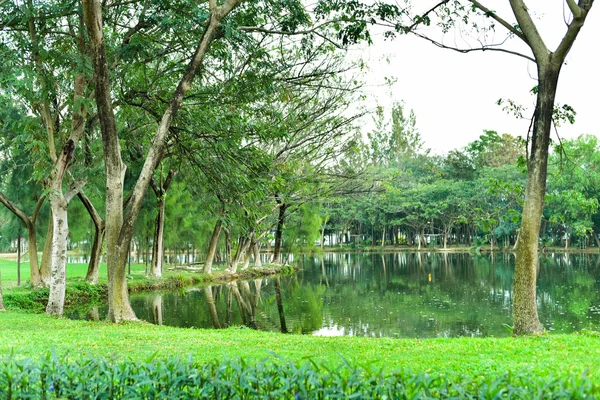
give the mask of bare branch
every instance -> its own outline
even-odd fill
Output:
[[[303,35],[312,33],[316,33],[319,29],[323,27],[333,23],[342,22],[342,20],[330,20],[306,30],[298,31],[284,31],[273,29],[269,29],[261,27],[257,27],[245,26],[238,27],[238,30],[249,32],[257,32],[269,34],[286,35]]]
[[[518,52],[501,48],[490,46],[485,46],[474,48],[463,49],[450,46],[444,44],[419,33],[411,32],[415,35],[441,48],[453,50],[462,53],[468,53],[478,51],[494,51],[506,53],[524,58],[535,63],[536,61],[534,58]]]

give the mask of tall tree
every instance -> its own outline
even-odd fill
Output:
[[[167,138],[173,119],[179,110],[196,74],[204,59],[213,41],[217,38],[223,20],[242,0],[228,0],[219,6],[215,0],[209,2],[209,15],[207,19],[205,29],[186,70],[173,93],[167,108],[162,116],[133,192],[125,216],[123,212],[123,182],[126,168],[122,160],[119,139],[113,106],[103,27],[102,5],[99,0],[83,0],[84,15],[90,41],[94,74],[95,92],[104,149],[106,172],[106,220],[109,319],[116,322],[137,319],[129,302],[126,277],[126,264],[130,242],[133,234],[135,222],[154,170],[164,156]]]
[[[387,3],[377,3],[370,5],[353,2],[346,3],[322,0],[318,9],[322,14],[342,13],[350,23],[342,28],[339,35],[346,43],[370,38],[366,28],[365,15],[372,21],[392,28],[386,36],[392,36],[397,33],[412,33],[441,47],[466,52],[487,50],[504,52],[532,61],[536,65],[538,85],[535,90],[536,101],[531,130],[528,134],[528,149],[527,156],[528,178],[522,214],[522,219],[516,251],[517,257],[514,279],[513,316],[513,331],[515,335],[533,334],[543,330],[537,313],[536,288],[538,257],[538,244],[545,194],[550,137],[555,109],[555,99],[561,70],[567,56],[579,34],[593,5],[594,0],[565,0],[569,15],[566,32],[555,49],[550,49],[541,34],[524,0],[508,0],[514,22],[503,17],[477,0],[440,1],[421,14],[410,15],[410,9]],[[496,43],[479,42],[476,46],[468,48],[457,48],[447,45],[418,32],[417,27],[422,24],[429,25],[433,15],[440,16],[438,23],[445,33],[454,26],[469,21],[472,12],[493,22],[482,28],[474,21],[471,28],[484,36],[495,32],[495,25],[498,24],[508,31],[508,37],[517,39],[524,43],[531,54],[523,54]],[[406,15],[412,17],[407,21]]]

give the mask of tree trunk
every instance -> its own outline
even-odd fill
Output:
[[[75,78],[73,104],[79,107],[73,111],[71,130],[69,138],[64,145],[61,153],[54,166],[52,174],[51,192],[49,196],[53,227],[52,240],[52,256],[49,299],[46,309],[47,314],[54,315],[62,315],[64,306],[66,283],[67,242],[69,233],[68,226],[68,203],[81,189],[85,182],[81,182],[70,189],[67,193],[63,195],[63,178],[69,167],[76,147],[83,132],[85,111],[82,98],[85,87],[85,79],[81,73]]]
[[[385,223],[383,226],[382,233],[381,248],[385,247],[386,233],[386,226]]]
[[[158,294],[153,299],[152,304],[152,308],[154,320],[155,324],[159,325],[163,325],[163,302],[162,295]]]
[[[52,258],[52,253],[53,233],[54,229],[53,224],[53,219],[51,213],[50,213],[44,247],[42,254],[42,258],[39,273],[42,285],[46,286],[50,285],[51,272]]]
[[[54,193],[50,195],[50,202],[52,209],[53,224],[52,263],[51,271],[50,290],[48,302],[46,309],[47,314],[54,315],[63,315],[63,310],[66,285],[66,256],[67,250],[66,246],[69,232],[68,232],[67,209],[68,205],[62,193]]]
[[[209,309],[209,312],[213,326],[214,328],[218,329],[222,328],[219,322],[218,314],[215,303],[214,297],[212,291],[212,286],[205,286],[203,290],[204,292],[206,302]]]
[[[17,243],[17,286],[21,286],[21,228],[19,228],[18,238]]]
[[[224,214],[225,210],[222,207],[219,219],[216,221],[210,241],[207,255],[203,269],[203,272],[207,274],[212,274],[212,267],[220,234],[222,227],[222,222],[221,218]]]
[[[39,287],[43,285],[42,279],[40,273],[37,250],[37,240],[35,226],[38,215],[46,196],[42,196],[36,203],[33,214],[29,216],[22,210],[7,198],[4,194],[0,192],[0,202],[10,211],[21,220],[27,229],[28,237],[28,244],[30,256],[30,282],[33,287]]]
[[[513,285],[513,333],[517,335],[532,334],[543,331],[537,312],[536,289],[537,270],[539,259],[538,255],[539,237],[546,185],[548,151],[554,103],[558,77],[558,71],[538,65],[539,86],[535,112],[530,156],[528,162],[528,179],[522,214],[522,221],[516,248],[516,261]]]
[[[449,230],[445,228],[444,228],[443,245],[443,249],[446,250],[447,248],[448,238]]]
[[[154,238],[152,252],[152,261],[149,276],[156,278],[161,278],[162,274],[164,255],[164,227],[165,205],[165,200],[162,195],[158,200],[157,205],[158,213],[155,221]]]
[[[596,231],[592,231],[593,236],[597,247],[600,248],[600,238],[599,238],[597,233]]]
[[[254,256],[255,267],[258,268],[262,268],[262,261],[260,255],[260,251],[259,242],[254,242],[252,248]]]
[[[231,262],[228,269],[230,273],[236,274],[237,268],[242,259],[245,255],[250,247],[251,237],[247,238],[241,235],[238,241],[238,247],[236,253]],[[252,236],[252,233],[249,234]]]
[[[157,216],[155,222],[155,227],[152,254],[152,262],[149,276],[156,278],[161,278],[162,274],[164,259],[164,232],[165,214],[166,196],[173,179],[176,174],[176,170],[171,169],[163,183],[162,178],[162,169],[160,174],[161,178],[161,181],[158,185],[151,177],[150,184],[157,198]]]
[[[282,298],[280,281],[280,277],[278,275],[274,280],[275,285],[276,299],[277,307],[280,320],[280,329],[282,333],[289,333],[287,328]]]
[[[80,200],[88,212],[94,223],[95,230],[88,268],[85,280],[94,285],[98,283],[98,278],[100,262],[105,233],[105,224],[97,211],[87,196],[82,191],[77,194]]]
[[[277,203],[280,204],[277,223],[275,238],[274,249],[272,261],[274,263],[281,263],[281,251],[283,230],[285,218],[285,213],[288,206],[282,203],[277,195]]]
[[[227,0],[218,6],[212,0],[209,5],[210,11],[207,25],[191,60],[171,98],[170,102],[162,117],[143,165],[140,175],[132,193],[132,197],[127,209],[127,214],[123,218],[123,183],[126,168],[122,161],[119,140],[113,108],[109,72],[104,41],[101,0],[83,0],[83,12],[90,42],[90,51],[94,75],[94,85],[105,159],[106,179],[106,217],[108,292],[108,319],[117,322],[137,319],[129,302],[125,270],[128,250],[133,233],[135,223],[154,170],[165,154],[167,138],[172,122],[179,110],[197,72],[212,42],[217,36],[221,20],[240,4],[242,0]]]
[[[90,283],[94,285],[98,283],[98,277],[103,244],[104,242],[105,230],[104,226],[100,227],[96,226],[95,231],[88,268],[85,280]]]
[[[321,230],[321,249],[324,249],[324,242],[326,225],[329,219],[329,216],[326,216],[323,222]]]

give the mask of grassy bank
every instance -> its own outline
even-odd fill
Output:
[[[40,315],[9,312],[0,314],[0,394],[9,389],[16,393],[50,393],[60,388],[56,395],[85,398],[84,391],[89,391],[92,399],[99,392],[109,393],[112,398],[128,397],[127,393],[150,393],[147,398],[160,398],[169,394],[176,398],[346,398],[353,395],[363,398],[423,398],[451,396],[457,398],[590,398],[600,395],[600,338],[593,332],[570,335],[551,335],[524,338],[401,339],[297,336],[233,328],[222,330],[185,329],[138,323],[116,325],[104,322],[73,321]],[[27,357],[33,360],[20,362]]]
[[[160,279],[146,277],[144,264],[132,264],[128,278],[128,288],[131,293],[150,291],[173,290],[194,285],[219,284],[235,280],[251,279],[278,274],[286,275],[295,272],[296,268],[291,266],[271,265],[266,265],[262,268],[251,268],[232,274],[216,268],[211,275],[196,272],[177,270],[172,271],[166,270]],[[28,264],[21,266],[21,286],[17,286],[17,262],[0,258],[0,267],[5,306],[14,310],[33,312],[44,312],[47,302],[49,292],[47,288],[33,290],[27,284],[30,275]],[[87,270],[87,264],[78,264],[68,263],[67,268],[67,284],[65,300],[65,307],[75,307],[99,303],[105,300],[107,293],[106,265],[102,264],[100,268],[98,285],[91,285],[84,281]]]
[[[566,335],[547,335],[538,337],[510,338],[401,339],[341,337],[317,337],[263,332],[238,328],[219,330],[188,329],[153,325],[145,323],[112,324],[105,322],[76,321],[49,317],[44,315],[8,312],[0,314],[0,354],[36,358],[53,350],[63,359],[74,360],[86,355],[125,358],[136,361],[143,361],[152,357],[165,358],[173,356],[186,357],[191,354],[198,363],[241,357],[258,360],[275,353],[290,360],[299,361],[308,359],[338,365],[344,359],[353,364],[378,368],[403,369],[407,368],[417,371],[432,371],[463,374],[474,377],[488,374],[499,375],[509,372],[525,372],[540,376],[561,376],[580,375],[587,371],[591,378],[600,383],[600,337],[594,332]]]

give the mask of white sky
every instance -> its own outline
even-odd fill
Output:
[[[388,112],[393,101],[404,101],[407,109],[413,109],[416,113],[418,129],[428,147],[439,154],[464,146],[488,129],[517,136],[526,136],[529,120],[517,120],[513,115],[508,115],[496,103],[499,98],[510,99],[528,107],[527,116],[531,115],[535,98],[529,92],[535,84],[535,65],[527,60],[504,53],[487,51],[464,54],[440,48],[411,35],[385,41],[380,37],[375,37],[373,46],[363,50],[354,50],[366,60],[370,70],[367,76],[368,105],[382,105]],[[572,105],[577,113],[575,125],[564,124],[558,129],[561,137],[572,138],[585,133],[600,135],[600,123],[598,119],[600,112],[600,44],[600,5],[596,5],[592,10],[562,69],[556,103]],[[533,10],[539,30],[551,50],[555,49],[566,28],[563,19],[563,0],[530,0],[525,3]],[[506,1],[488,0],[482,2],[496,11],[511,23],[516,22]],[[459,34],[452,32],[443,36],[444,44],[463,43]],[[512,40],[511,48],[530,54],[517,38]],[[393,77],[398,81],[391,87],[383,87],[384,77]],[[499,39],[504,38],[505,28],[498,26],[496,30]],[[427,32],[442,38],[437,28],[431,27]]]

